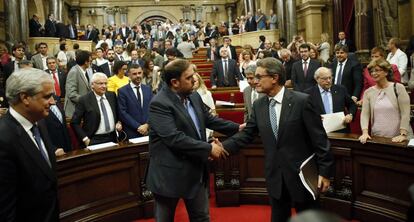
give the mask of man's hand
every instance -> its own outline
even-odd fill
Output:
[[[217,159],[216,160],[221,158],[226,159],[229,154],[223,147],[221,143],[218,139],[214,138],[214,140],[211,144],[212,146],[211,155],[210,155],[213,159]]]
[[[87,147],[90,143],[90,139],[89,138],[85,140],[84,143]]]
[[[122,123],[119,121],[118,121],[115,126],[115,127],[118,132],[121,131],[122,131]]]
[[[64,148],[57,148],[55,152],[55,154],[57,157],[62,156],[66,154],[63,149]]]
[[[357,97],[353,96],[351,96],[351,99],[355,102],[353,103],[357,103],[358,99]]]
[[[323,193],[327,191],[330,185],[330,180],[320,175],[318,177],[318,189]]]
[[[345,116],[344,119],[344,123],[347,124],[352,122],[353,118],[354,117],[350,114],[349,114]]]
[[[147,135],[148,134],[149,124],[147,123],[145,124],[140,125],[140,127],[138,127],[137,132],[143,135]]]
[[[239,131],[241,131],[246,127],[246,123],[242,123],[244,124],[240,124],[239,127]]]

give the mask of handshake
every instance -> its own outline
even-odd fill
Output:
[[[209,160],[215,160],[222,159],[226,159],[229,155],[228,151],[225,150],[222,144],[217,138],[213,138],[213,140],[211,143],[212,147],[211,152],[209,158]]]

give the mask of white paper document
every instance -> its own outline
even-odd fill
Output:
[[[414,149],[414,139],[410,139],[408,144],[406,145],[409,147],[413,147]]]
[[[239,82],[239,86],[240,92],[243,92],[245,88],[249,86],[248,82],[246,81],[248,80],[240,80]]]
[[[230,102],[226,101],[216,100],[216,101],[215,105],[218,106],[235,106],[235,103]]]
[[[103,143],[89,146],[86,148],[92,151],[106,148],[111,147],[119,145],[113,142],[106,142],[108,143]]]
[[[301,164],[300,169],[299,175],[302,183],[307,190],[309,191],[312,196],[315,201],[318,195],[318,190],[317,186],[318,182],[318,177],[317,166],[312,162],[310,162],[315,155],[316,154],[313,154],[308,158]]]
[[[149,142],[149,136],[142,136],[144,137],[132,138],[134,139],[129,139],[130,142],[136,144],[144,144]]]
[[[343,129],[346,127],[344,123],[344,119],[345,117],[344,112],[336,112],[338,113],[325,114],[321,115],[323,119],[322,122],[323,122],[323,126],[327,134],[328,133]]]

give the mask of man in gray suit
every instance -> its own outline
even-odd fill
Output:
[[[246,68],[244,72],[249,86],[245,88],[243,92],[244,104],[245,109],[244,112],[244,122],[248,122],[247,121],[251,114],[252,110],[252,106],[255,100],[259,98],[263,97],[264,94],[260,93],[257,92],[256,87],[255,81],[254,77],[255,77],[256,66],[255,65],[251,65]]]
[[[333,158],[330,152],[330,144],[322,124],[320,116],[316,113],[309,95],[284,88],[285,76],[283,65],[276,58],[266,58],[258,61],[255,78],[257,91],[268,95],[254,101],[252,112],[245,128],[237,134],[223,142],[223,147],[231,153],[237,152],[240,148],[245,146],[252,141],[259,133],[263,143],[265,156],[265,174],[272,211],[272,222],[286,222],[291,214],[292,202],[298,212],[311,208],[317,207],[317,203],[302,183],[299,176],[300,165],[315,152],[315,157],[311,160],[318,168],[318,187],[323,193],[327,190],[330,184],[329,178],[332,172]]]
[[[89,81],[90,78],[87,72],[87,70],[90,66],[92,60],[91,55],[88,51],[78,51],[76,55],[76,63],[78,64],[72,67],[68,74],[66,84],[66,91],[64,108],[66,113],[66,116],[71,118],[75,110],[75,106],[78,102],[80,97],[88,93],[91,89]]]
[[[39,53],[33,56],[32,56],[31,60],[34,68],[44,70],[48,69],[46,59],[47,61],[48,55],[48,47],[47,43],[41,42],[38,46]]]
[[[188,60],[176,59],[167,64],[164,71],[164,78],[166,85],[153,97],[149,111],[150,139],[149,145],[150,161],[146,181],[150,191],[154,194],[155,204],[155,218],[157,222],[173,221],[176,207],[179,199],[183,197],[191,222],[205,222],[210,221],[208,205],[208,178],[209,174],[207,168],[209,158],[218,158],[227,156],[223,149],[214,141],[208,144],[205,132],[206,128],[216,130],[230,136],[239,130],[239,125],[219,118],[212,115],[203,103],[201,98],[197,92],[193,92],[194,78],[194,68]]]

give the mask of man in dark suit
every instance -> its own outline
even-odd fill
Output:
[[[57,68],[57,62],[55,57],[48,57],[46,61],[48,69],[44,70],[48,73],[50,73],[50,74],[54,80],[55,92],[55,93],[58,97],[63,98],[65,97],[66,77],[66,74],[62,71]]]
[[[316,82],[314,78],[314,76],[315,70],[322,66],[321,65],[317,60],[310,59],[309,55],[310,53],[310,47],[307,43],[300,45],[299,50],[301,58],[301,60],[294,63],[292,67],[292,69],[291,78],[294,90],[302,92],[306,89],[315,85],[316,85]]]
[[[19,63],[22,62],[25,55],[25,48],[23,44],[21,44],[17,43],[19,44],[14,44],[12,48],[12,53],[13,57],[12,60],[7,63],[3,66],[3,82],[5,86],[6,81],[11,74],[15,71],[18,71],[19,69]]]
[[[217,141],[208,144],[205,131],[206,127],[229,135],[235,134],[239,130],[239,125],[211,115],[197,92],[193,92],[194,78],[194,69],[189,61],[181,59],[172,60],[165,68],[164,77],[166,84],[154,97],[150,105],[149,119],[150,129],[149,135],[150,139],[149,146],[150,160],[146,177],[146,183],[154,196],[155,202],[154,206],[156,222],[170,221],[174,220],[175,209],[179,199],[183,198],[191,221],[209,221],[208,198],[208,178],[209,174],[207,168],[209,157],[218,158],[225,156],[224,149],[218,145]]]
[[[66,117],[59,97],[54,94],[54,98],[57,104],[50,106],[50,110],[49,114],[45,119],[46,124],[50,137],[52,143],[57,149],[63,149],[64,152],[68,152],[72,150],[72,148],[68,130],[67,127]]]
[[[257,25],[255,17],[251,12],[248,12],[247,16],[246,17],[245,28],[246,32],[250,32],[258,30],[257,29]]]
[[[98,43],[99,38],[98,36],[99,34],[97,30],[90,24],[87,27],[86,36],[86,40],[90,40],[94,42],[95,44]]]
[[[79,102],[77,104],[71,121],[71,125],[81,143],[86,147],[92,145],[109,142],[116,142],[116,131],[114,130],[121,131],[123,126],[118,121],[118,107],[115,93],[111,92],[107,92],[107,76],[103,73],[96,73],[92,76],[91,83],[92,91],[79,98]]]
[[[76,25],[71,22],[69,22],[71,23],[67,25],[68,33],[69,35],[66,37],[74,40],[77,40],[78,36]]]
[[[293,87],[292,86],[291,78],[292,68],[293,64],[298,60],[295,60],[291,55],[291,51],[287,49],[283,48],[285,49],[281,49],[280,54],[280,59],[285,69],[286,79],[285,86],[289,88]]]
[[[131,64],[128,69],[128,76],[130,80],[130,83],[119,89],[118,93],[119,115],[120,119],[124,126],[124,130],[129,138],[134,138],[144,136],[148,134],[149,127],[148,122],[149,103],[150,103],[152,96],[152,91],[150,87],[141,83],[143,75],[143,69],[137,64]]]
[[[342,46],[347,46],[350,53],[351,52],[355,52],[356,50],[355,46],[352,40],[346,38],[346,35],[344,31],[340,31],[338,34],[338,36],[339,40],[337,44],[344,45]]]
[[[49,14],[44,26],[45,28],[45,36],[48,37],[55,37],[56,35],[56,22],[53,14]]]
[[[61,38],[67,38],[69,35],[69,31],[67,26],[61,21],[56,21],[56,37]]]
[[[325,67],[321,67],[316,70],[315,74],[315,78],[317,85],[313,87],[306,89],[305,93],[309,94],[316,112],[320,115],[333,113],[340,112],[344,112],[345,116],[343,124],[347,126],[345,129],[337,131],[343,133],[350,133],[349,123],[352,122],[354,116],[357,108],[355,103],[347,92],[346,88],[340,85],[336,85],[332,84],[332,75],[331,70]]]
[[[237,65],[235,60],[231,59],[228,58],[228,52],[226,48],[222,47],[220,50],[221,60],[216,60],[214,63],[212,72],[210,78],[212,86],[212,88],[221,87],[237,87],[238,85],[238,81],[243,79],[243,78],[240,73],[239,67]]]
[[[327,190],[330,184],[329,178],[331,174],[333,165],[333,159],[330,149],[329,141],[322,125],[321,118],[315,111],[311,101],[309,95],[284,88],[285,78],[283,66],[277,59],[269,57],[257,61],[256,78],[256,90],[267,95],[254,102],[251,116],[246,126],[242,131],[223,142],[223,147],[231,153],[237,152],[241,148],[250,143],[259,133],[265,150],[265,174],[272,211],[272,222],[286,222],[291,214],[292,202],[298,212],[314,207],[318,204],[301,182],[298,172],[301,163],[315,153],[315,158],[310,160],[317,165],[318,173],[318,187],[323,193]]]
[[[336,59],[331,65],[331,69],[334,76],[334,84],[339,85],[343,85],[347,90],[351,97],[355,102],[358,101],[362,89],[363,83],[362,68],[360,63],[356,60],[352,60],[348,58],[348,47],[345,45],[337,45],[334,50],[335,51]]]
[[[39,18],[35,13],[29,21],[29,36],[32,37],[39,37],[41,36],[42,26],[39,21]]]
[[[227,36],[223,38],[223,45],[219,46],[218,51],[219,53],[222,47],[223,48],[227,49],[228,53],[228,58],[232,59],[237,61],[238,59],[235,47],[231,45],[231,39]]]
[[[126,39],[128,38],[131,33],[131,31],[129,27],[127,27],[125,23],[122,23],[120,29],[119,27],[119,32],[121,35],[121,37],[124,43],[126,43]]]
[[[114,50],[110,49],[107,52],[107,58],[108,62],[106,63],[104,63],[98,66],[98,71],[101,72],[105,73],[108,77],[110,77],[114,75],[113,70],[113,68],[116,56]],[[102,50],[101,48],[100,50]]]
[[[219,53],[218,46],[216,44],[217,39],[213,38],[209,40],[210,47],[207,48],[207,61],[211,61],[213,62],[218,59],[220,58]]]
[[[48,133],[43,119],[48,115],[50,106],[55,104],[53,97],[54,89],[53,84],[53,80],[48,74],[41,70],[31,68],[27,68],[15,72],[7,81],[6,93],[10,104],[10,110],[0,120],[0,191],[2,195],[0,199],[0,221],[34,221],[55,222],[59,222],[59,211],[57,193],[57,182],[56,171],[55,148],[50,141]]]

